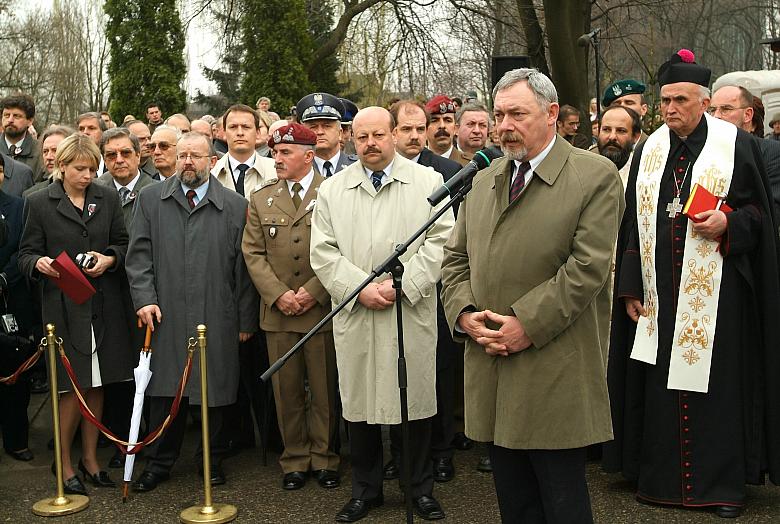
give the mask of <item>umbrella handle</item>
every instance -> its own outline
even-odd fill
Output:
[[[147,325],[146,330],[144,344],[142,350],[145,351],[151,351],[151,340],[152,330],[151,326]],[[140,317],[138,317],[137,322],[138,328],[145,327]]]

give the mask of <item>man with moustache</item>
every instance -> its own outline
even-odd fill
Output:
[[[612,106],[603,111],[599,120],[600,126],[597,145],[598,153],[612,161],[617,168],[624,188],[626,187],[634,147],[641,134],[641,121],[639,116],[634,110],[624,106]]]
[[[158,171],[154,166],[154,162],[152,156],[152,152],[149,146],[151,139],[151,132],[146,124],[138,120],[131,120],[123,124],[131,133],[137,137],[141,149],[141,153],[139,169],[154,180],[160,180],[160,176]]]
[[[661,110],[665,123],[635,150],[626,192],[626,211],[618,240],[608,375],[615,439],[604,445],[604,469],[620,472],[636,484],[638,501],[694,508],[708,507],[724,518],[738,517],[746,501],[745,483],[763,483],[766,472],[774,483],[780,483],[780,373],[777,301],[780,289],[778,278],[778,240],[771,207],[771,199],[755,139],[734,125],[708,116],[710,69],[696,63],[693,53],[682,48],[660,67],[656,77],[660,84]],[[728,212],[714,204],[689,219],[681,210],[696,183],[726,202]]]
[[[278,181],[271,183],[252,193],[242,246],[249,273],[261,297],[260,326],[265,332],[270,362],[278,360],[330,311],[330,297],[309,265],[309,246],[312,211],[316,203],[318,189],[325,179],[313,170],[316,134],[301,124],[293,123],[282,127],[269,137],[268,144],[274,156]],[[336,410],[336,365],[332,329],[329,324],[312,337],[301,350],[272,377],[277,414],[284,450],[279,459],[283,472],[282,487],[288,491],[302,488],[311,472],[323,489],[339,487],[339,456],[333,449],[339,425]]]
[[[317,143],[315,147],[315,169],[318,173],[327,178],[339,172],[356,161],[358,157],[346,153],[341,150],[342,136],[341,120],[346,111],[341,99],[327,93],[312,93],[302,98],[296,106],[296,111],[299,121],[317,134]]]
[[[609,268],[623,205],[623,191],[614,165],[604,158],[575,148],[555,133],[559,99],[551,79],[534,69],[518,69],[507,72],[494,87],[494,113],[504,156],[476,175],[470,193],[460,208],[456,228],[446,245],[442,271],[442,298],[453,336],[465,340],[466,434],[488,444],[502,522],[558,522],[585,523],[593,520],[585,472],[587,446],[611,439],[612,432],[605,376],[610,295]]]
[[[157,427],[168,415],[185,364],[187,339],[194,335],[198,323],[208,326],[209,392],[209,424],[212,461],[211,480],[213,485],[226,483],[220,461],[228,450],[223,407],[235,403],[239,377],[238,346],[257,331],[258,308],[257,294],[247,272],[241,250],[241,244],[247,209],[246,199],[221,185],[209,172],[217,157],[206,137],[197,133],[187,133],[176,144],[177,174],[160,183],[146,186],[136,198],[136,211],[132,223],[126,266],[134,307],[142,322],[154,329],[152,343],[156,352],[151,360],[152,378],[147,389],[150,427]],[[179,455],[185,432],[189,403],[200,403],[200,366],[194,366],[178,413],[162,437],[145,450],[147,462],[143,472],[133,484],[134,491],[143,492],[152,490],[170,477],[170,472]]]
[[[487,142],[490,124],[489,116],[487,108],[483,105],[475,102],[471,102],[464,105],[457,111],[456,115],[457,135],[457,146],[464,159],[470,161],[476,152],[484,148]]]
[[[405,356],[408,382],[410,450],[400,450],[411,455],[410,488],[416,513],[426,520],[444,519],[444,511],[433,496],[432,464],[430,457],[431,418],[436,412],[435,384],[436,308],[435,286],[439,276],[443,245],[452,228],[453,215],[448,211],[413,244],[401,259],[405,267],[402,284],[403,297],[400,305],[395,303],[396,293],[388,274],[380,275],[332,321],[344,418],[348,421],[352,464],[352,497],[336,515],[338,522],[354,522],[366,516],[371,509],[383,504],[383,462],[381,425],[388,424],[397,442],[401,442],[400,427],[401,418],[397,369],[396,307],[403,307]],[[310,264],[336,306],[366,278],[369,272],[390,254],[395,244],[401,242],[435,213],[443,204],[432,208],[425,198],[443,184],[441,175],[406,159],[396,153],[392,135],[394,124],[391,114],[384,108],[370,107],[360,110],[353,121],[354,137],[359,160],[321,185],[312,223]],[[400,456],[395,456],[396,463],[403,464]]]
[[[453,440],[455,436],[455,418],[454,414],[457,394],[462,398],[462,379],[458,380],[456,374],[462,372],[463,345],[454,343],[448,329],[440,299],[437,303],[437,324],[438,334],[436,352],[436,388],[437,414],[433,417],[431,447],[434,481],[446,482],[454,478],[453,451]],[[411,99],[397,101],[389,110],[396,123],[393,133],[396,143],[396,150],[400,155],[421,165],[431,167],[443,176],[445,183],[461,169],[461,164],[435,154],[425,146],[426,132],[430,117],[421,102]],[[384,480],[398,479],[399,472],[397,464],[392,459],[384,468]],[[400,443],[391,439],[391,445],[400,450]],[[460,385],[460,391],[456,393],[457,385]],[[396,451],[394,455],[400,455],[400,451]]]
[[[48,186],[52,181],[51,175],[55,166],[55,160],[58,144],[65,138],[76,132],[74,129],[66,126],[49,126],[41,136],[39,141],[41,145],[41,155],[43,162],[43,167],[44,175],[41,181],[28,188],[21,194],[24,199],[30,194],[40,189]]]
[[[3,132],[0,141],[0,152],[28,166],[32,172],[33,182],[39,182],[42,178],[42,162],[40,154],[39,143],[28,131],[34,120],[35,114],[35,105],[31,96],[24,94],[7,96],[0,101],[0,108],[2,112],[2,120]]]
[[[457,131],[457,125],[455,121],[455,117],[456,109],[451,99],[444,95],[437,95],[429,100],[424,107],[430,115],[430,121],[427,128],[427,137],[428,147],[436,154],[454,161],[463,166],[468,162],[454,145],[453,140]]]

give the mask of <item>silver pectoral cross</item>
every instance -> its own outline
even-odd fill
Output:
[[[668,216],[673,219],[683,210],[683,206],[680,202],[679,196],[676,196],[672,201],[668,203],[666,209],[669,213]]]

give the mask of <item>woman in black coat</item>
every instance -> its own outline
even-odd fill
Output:
[[[124,310],[121,283],[124,272],[115,270],[123,266],[128,240],[117,192],[112,188],[93,183],[100,158],[100,152],[90,138],[74,133],[58,145],[53,183],[28,197],[25,209],[25,224],[18,257],[20,271],[33,280],[40,280],[42,295],[42,321],[55,324],[57,336],[63,339],[65,351],[74,369],[88,405],[97,418],[101,418],[103,405],[102,385],[132,379],[134,353],[130,344],[130,330]],[[58,368],[58,388],[61,393],[60,408],[63,472],[67,492],[82,493],[87,490],[75,475],[70,456],[71,443],[81,418],[76,397],[61,364]],[[96,257],[95,266],[82,270],[97,291],[91,298],[79,306],[65,295],[51,280],[61,277],[51,264],[63,250],[74,260],[77,254],[86,253]],[[108,474],[100,469],[96,455],[98,429],[84,420],[81,425],[83,455],[78,467],[92,483],[98,486],[114,486]]]

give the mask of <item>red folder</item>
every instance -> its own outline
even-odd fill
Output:
[[[63,250],[51,264],[54,269],[59,272],[60,278],[55,278],[49,277],[49,279],[63,291],[63,293],[77,304],[83,304],[96,292],[94,288],[79,268],[75,264],[67,253]]]
[[[682,212],[691,220],[698,223],[704,221],[699,219],[694,218],[697,214],[707,210],[719,209],[725,213],[733,211],[723,200],[709,192],[708,190],[697,183],[693,185],[690,194]]]

